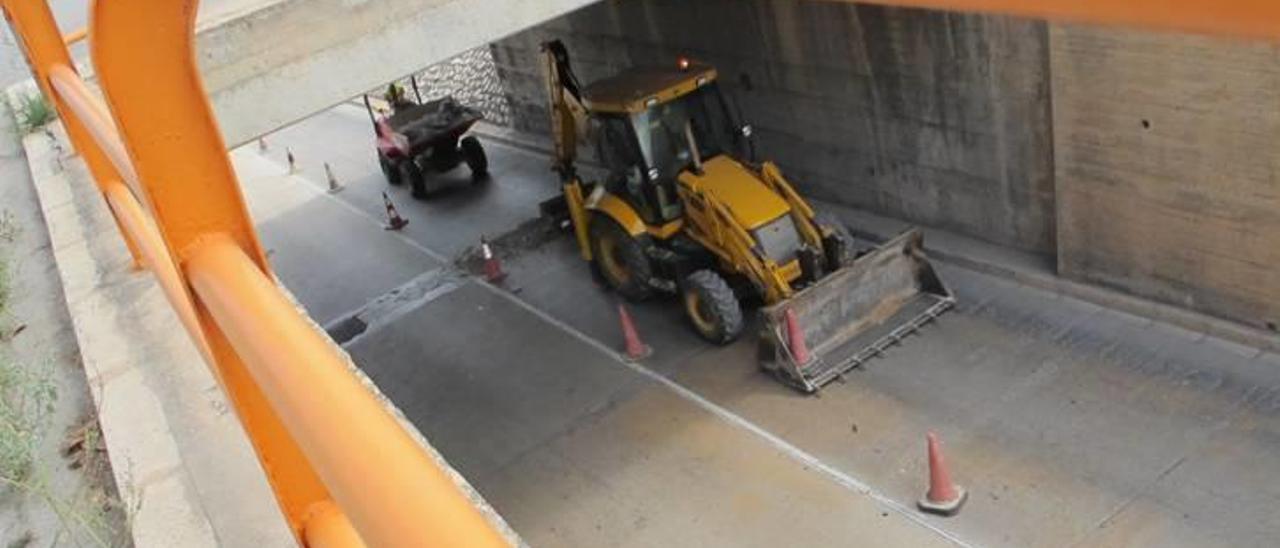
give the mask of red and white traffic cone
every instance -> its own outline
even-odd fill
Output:
[[[497,283],[502,281],[506,277],[506,273],[503,271],[499,260],[493,252],[487,240],[482,235],[481,240],[481,250],[484,263],[485,280],[491,283]]]
[[[927,436],[930,483],[928,491],[923,498],[918,501],[918,505],[921,510],[939,515],[948,516],[956,514],[967,500],[967,491],[963,488],[952,483],[949,472],[943,459],[939,442],[935,433],[929,432]]]
[[[637,330],[626,308],[623,304],[619,303],[617,307],[625,342],[625,355],[628,360],[633,361],[637,361],[646,358],[652,354],[652,349],[641,341]]]
[[[385,230],[400,230],[410,222],[402,217],[401,217],[394,205],[389,198],[385,191],[381,193],[384,200],[384,204],[388,215],[388,224],[383,226]]]
[[[286,158],[287,160],[289,173],[294,173],[297,171],[296,160],[294,155],[290,149],[286,147]]]
[[[803,331],[794,310],[788,308],[784,313],[784,317],[787,339],[787,343],[793,359],[798,366],[803,366],[808,364],[811,359],[811,355],[807,347]]]
[[[344,189],[337,181],[335,176],[329,164],[326,161],[323,165],[325,170],[328,184],[328,193],[334,194]]]

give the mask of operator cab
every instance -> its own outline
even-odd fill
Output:
[[[584,104],[592,114],[592,128],[599,134],[597,155],[610,173],[605,181],[606,190],[627,200],[648,225],[660,225],[681,218],[681,203],[676,191],[676,181],[681,172],[697,169],[700,163],[735,149],[739,135],[716,80],[715,68],[703,66],[690,67],[683,58],[675,68],[638,68],[594,83],[583,90]]]

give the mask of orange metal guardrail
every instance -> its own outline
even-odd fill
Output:
[[[84,40],[87,38],[88,32],[88,27],[81,27],[63,36],[64,43],[69,46]]]
[[[280,505],[299,542],[311,546],[404,545],[497,546],[507,542],[434,461],[345,367],[343,358],[275,286],[250,222],[198,76],[192,48],[196,0],[115,0],[94,2],[90,27],[61,35],[44,0],[0,0],[43,92],[50,98],[110,207],[133,256],[154,273],[183,324],[218,377],[258,453]],[[875,3],[1150,26],[1272,37],[1280,35],[1280,4],[1270,0],[1200,0],[1171,4],[1165,0],[871,0]],[[98,99],[75,73],[66,46],[89,37],[107,103]]]
[[[180,319],[223,386],[255,448],[285,516],[300,543],[310,546],[501,546],[509,543],[427,450],[416,441],[347,367],[344,356],[314,327],[275,284],[254,233],[198,75],[193,55],[194,0],[114,0],[93,3],[90,29],[61,36],[45,1],[0,0],[43,93],[50,98],[110,207],[135,260],[153,272]],[[90,45],[106,102],[94,95],[73,68],[65,46],[93,33]]]
[[[1280,37],[1280,2],[1272,0],[843,0],[887,5],[957,11],[984,12],[1066,21],[1104,23],[1187,31],[1271,38]]]

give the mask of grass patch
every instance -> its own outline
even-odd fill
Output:
[[[42,432],[53,409],[57,396],[56,388],[48,375],[41,375],[12,362],[9,358],[0,355],[0,478],[12,482],[20,482],[28,479]]]
[[[46,368],[28,367],[15,363],[5,348],[0,347],[0,479],[12,482],[25,480],[30,473],[41,435],[54,408],[56,397],[56,388]],[[10,300],[12,296],[11,264],[6,249],[0,247],[0,335],[8,331]],[[0,212],[0,244],[14,243],[21,228],[7,209]]]
[[[21,233],[21,227],[9,209],[0,210],[0,241],[7,243],[14,243]]]
[[[40,93],[24,94],[20,96],[16,114],[19,131],[23,134],[30,133],[53,121],[57,117],[56,111],[47,99]]]
[[[0,328],[3,328],[7,323],[8,304],[10,296],[9,277],[10,276],[8,262],[1,254],[0,256]]]

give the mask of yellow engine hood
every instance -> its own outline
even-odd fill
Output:
[[[679,178],[681,183],[711,194],[726,205],[740,224],[749,230],[754,229],[790,211],[788,203],[754,173],[725,154],[704,162],[702,176],[688,172],[682,173]]]

